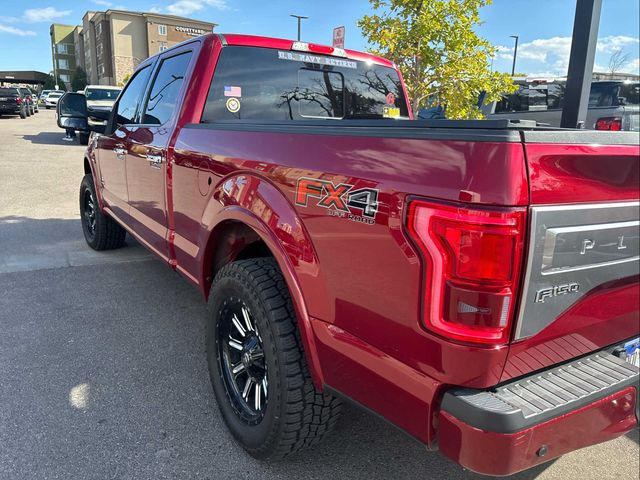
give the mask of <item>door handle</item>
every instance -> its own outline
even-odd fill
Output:
[[[162,155],[156,154],[147,154],[146,157],[149,162],[150,166],[155,167],[160,167],[163,161],[163,159]]]
[[[123,159],[127,152],[126,148],[124,148],[124,145],[120,144],[118,144],[113,150],[116,155],[118,158],[119,159]]]

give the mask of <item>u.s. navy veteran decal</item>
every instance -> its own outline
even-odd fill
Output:
[[[330,181],[303,177],[298,179],[295,194],[295,203],[300,206],[307,207],[309,203],[309,199],[313,198],[317,206],[327,209],[327,215],[345,218],[356,222],[373,225],[378,211],[378,200],[379,190],[370,188],[362,188],[353,190],[353,185],[342,183],[335,185]]]
[[[357,62],[338,58],[321,56],[305,53],[301,53],[285,51],[278,51],[278,58],[282,60],[287,60],[324,65],[347,68],[357,69]]]

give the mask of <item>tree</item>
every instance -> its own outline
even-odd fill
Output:
[[[508,74],[490,71],[490,62],[496,51],[490,43],[476,34],[473,28],[480,24],[479,9],[491,3],[491,0],[369,0],[376,13],[362,17],[357,23],[373,47],[372,53],[391,59],[400,69],[405,81],[412,108],[415,114],[421,107],[446,106],[447,118],[482,118],[477,105],[481,92],[485,92],[484,99],[487,103],[499,99],[502,93],[513,92],[516,88]]]
[[[67,90],[67,88],[65,82],[58,76],[56,81],[52,73],[49,73],[48,77],[45,82],[43,88],[43,89],[50,90],[54,90],[57,83],[59,89],[62,90]]]
[[[608,70],[609,75],[613,77],[616,73],[620,71],[623,66],[629,61],[629,56],[626,52],[625,54],[622,49],[616,49],[614,53],[610,57],[609,61]]]
[[[121,82],[118,82],[118,86],[123,87],[126,85],[131,77],[131,73],[127,73],[123,78]]]
[[[43,90],[53,90],[55,87],[55,81],[53,75],[49,73],[45,82],[43,86]]]
[[[75,70],[71,80],[71,85],[72,91],[84,90],[87,84],[87,79],[86,72],[79,65]]]

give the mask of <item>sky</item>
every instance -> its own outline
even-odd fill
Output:
[[[0,70],[35,70],[49,72],[52,68],[49,29],[50,23],[79,24],[86,10],[124,9],[138,11],[153,11],[185,16],[218,24],[217,32],[242,33],[295,39],[297,32],[296,20],[288,15],[293,14],[309,16],[302,24],[302,39],[316,43],[331,44],[333,27],[346,26],[345,47],[356,50],[367,50],[369,44],[361,35],[356,23],[357,19],[373,11],[368,0],[86,0],[79,2],[64,0],[32,0],[25,2],[14,0],[0,0]],[[477,28],[479,34],[498,48],[493,64],[493,70],[504,72],[511,71],[514,39],[510,35],[519,35],[519,42],[516,71],[534,76],[565,76],[568,63],[575,6],[575,0],[494,0],[492,4],[481,10],[482,25]],[[639,19],[639,0],[603,0],[595,70],[607,72],[610,56],[619,49],[626,59],[621,70],[638,74],[640,68]]]

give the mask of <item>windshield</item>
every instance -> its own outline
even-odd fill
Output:
[[[12,95],[16,95],[17,97],[17,90],[13,88],[0,88],[0,94],[1,96]]]
[[[395,69],[375,64],[338,57],[262,48],[233,46],[222,50],[208,95],[201,122],[213,122],[217,120],[249,120],[360,119],[408,118],[409,114],[401,82]]]
[[[87,100],[108,100],[115,101],[120,91],[119,89],[86,89],[85,94]]]
[[[50,93],[48,96],[48,98],[58,98],[62,96],[62,94],[60,93]]]

